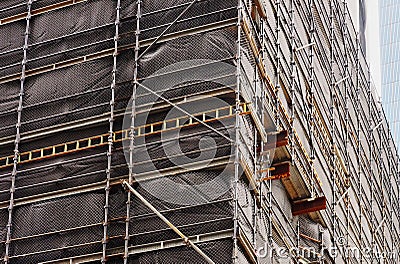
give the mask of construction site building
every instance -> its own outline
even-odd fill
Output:
[[[0,8],[0,264],[147,263],[399,263],[399,158],[360,43],[360,38],[352,22],[346,0],[68,0],[1,0]],[[156,210],[181,232],[181,237],[157,215]]]

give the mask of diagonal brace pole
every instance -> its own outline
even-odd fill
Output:
[[[174,21],[170,23],[166,29],[152,42],[135,61],[135,63],[136,63],[160,40],[169,30],[173,25],[177,23],[180,18],[199,0],[193,0],[178,16]]]
[[[136,196],[145,205],[153,212],[165,223],[177,234],[181,237],[185,244],[189,247],[191,247],[206,260],[207,263],[212,264],[216,264],[199,248],[186,236],[175,226],[165,217],[154,207],[139,193],[126,181],[125,180],[121,183],[125,188]]]

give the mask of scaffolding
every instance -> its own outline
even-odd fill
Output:
[[[137,0],[133,1],[79,0],[8,0],[0,2],[0,31],[5,37],[0,40],[0,113],[1,121],[0,140],[0,263],[206,263],[374,263],[398,263],[400,202],[399,185],[399,159],[360,44],[359,36],[352,23],[347,1],[283,0]],[[365,253],[366,248],[372,249],[371,254]]]

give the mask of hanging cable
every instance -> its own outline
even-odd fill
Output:
[[[14,205],[14,198],[16,177],[18,172],[19,152],[19,148],[21,137],[20,133],[23,103],[24,96],[25,86],[27,55],[29,36],[31,15],[31,11],[33,0],[27,0],[27,6],[26,25],[24,35],[23,58],[21,64],[22,66],[20,82],[20,88],[18,105],[17,114],[16,133],[14,146],[13,169],[11,175],[10,200],[8,210],[8,220],[6,228],[7,230],[5,245],[4,260],[4,264],[9,264],[10,250],[11,239],[12,233],[12,221]]]

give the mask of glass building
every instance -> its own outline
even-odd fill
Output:
[[[400,1],[396,0],[380,0],[380,29],[381,51],[381,68],[382,76],[381,80],[382,100],[383,105],[386,115],[391,127],[393,137],[396,143],[398,150],[400,145]]]

